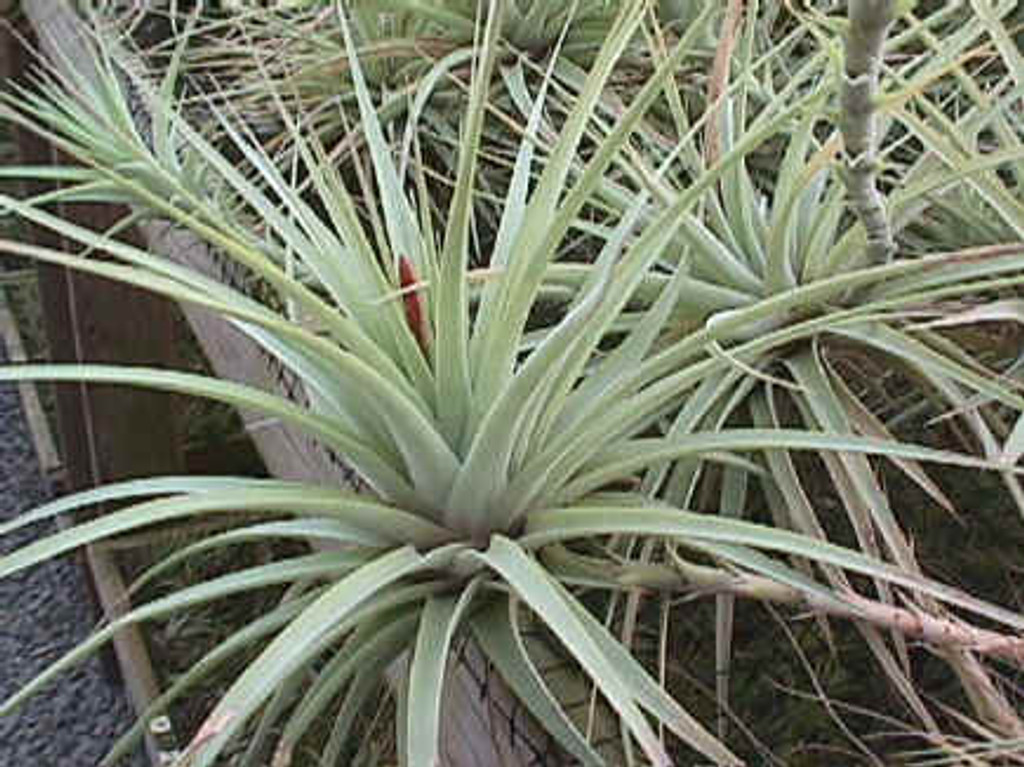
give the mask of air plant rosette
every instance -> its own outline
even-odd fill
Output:
[[[339,20],[342,13],[350,27],[362,73],[372,95],[386,136],[402,146],[399,170],[404,179],[409,165],[419,163],[442,219],[460,156],[460,122],[464,114],[479,30],[477,16],[485,6],[477,2],[414,2],[385,0],[334,5],[324,2],[273,4],[238,3],[229,8],[107,6],[102,22],[131,39],[141,58],[158,75],[181,46],[179,87],[198,124],[220,125],[205,116],[211,101],[236,124],[256,134],[283,171],[303,173],[281,109],[301,120],[303,131],[316,134],[331,159],[346,168],[346,174],[357,173],[363,136],[351,68]],[[486,229],[495,229],[522,135],[522,127],[544,81],[546,115],[533,139],[544,154],[553,145],[591,64],[623,4],[601,0],[559,4],[527,2],[503,2],[498,60],[479,150],[474,206]],[[699,74],[711,53],[718,12],[714,5],[691,1],[650,4],[647,21],[619,57],[596,112],[614,120],[666,53],[695,22],[688,67],[676,73],[691,100],[700,100]],[[658,103],[645,119],[660,122]]]
[[[190,124],[176,81],[185,44],[176,49],[164,81],[152,88],[101,34],[91,41],[97,75],[43,73],[36,90],[9,97],[2,116],[41,134],[82,165],[57,170],[15,169],[4,173],[63,180],[61,191],[29,201],[0,197],[0,208],[79,244],[71,253],[5,240],[2,250],[120,280],[220,314],[295,373],[308,396],[302,404],[239,382],[171,371],[101,365],[5,367],[0,379],[123,383],[206,397],[281,419],[343,456],[366,483],[366,492],[277,480],[175,477],[121,483],[53,502],[2,528],[4,532],[90,504],[117,499],[125,508],[26,546],[0,559],[2,575],[90,542],[178,519],[236,513],[267,517],[188,546],[141,577],[144,582],[206,550],[291,537],[328,544],[314,553],[240,570],[141,604],[108,626],[3,705],[8,710],[111,637],[117,628],[270,585],[281,589],[279,606],[211,651],[156,704],[160,709],[236,652],[257,650],[192,739],[188,764],[212,764],[232,741],[259,732],[248,753],[286,764],[316,717],[335,712],[322,760],[344,760],[357,713],[397,658],[408,658],[395,726],[401,764],[437,765],[446,669],[455,639],[469,634],[523,704],[566,753],[587,766],[609,763],[561,704],[526,650],[522,629],[527,613],[561,644],[621,722],[623,757],[665,766],[698,754],[716,764],[741,764],[740,756],[685,709],[584,603],[583,592],[638,598],[648,592],[719,595],[718,664],[728,669],[732,601],[748,597],[857,621],[882,665],[924,723],[928,743],[948,747],[913,685],[907,693],[900,660],[908,637],[927,642],[952,663],[989,721],[1011,726],[1005,698],[985,685],[984,656],[1021,662],[1023,617],[925,577],[868,460],[883,456],[941,499],[922,462],[1000,471],[1015,492],[1017,429],[1006,438],[973,409],[962,413],[989,453],[979,457],[897,440],[837,372],[835,338],[895,361],[958,408],[981,396],[1019,413],[1024,403],[1015,389],[920,319],[920,306],[1016,288],[1021,280],[1019,242],[870,264],[863,225],[849,215],[830,163],[838,141],[823,135],[830,90],[804,87],[831,73],[829,52],[810,57],[761,110],[748,109],[747,79],[720,62],[705,114],[695,121],[677,109],[678,151],[652,160],[628,147],[653,105],[671,91],[710,11],[685,31],[613,123],[593,132],[609,77],[646,22],[640,3],[619,10],[542,162],[537,147],[552,73],[530,102],[483,274],[475,270],[475,185],[490,91],[500,54],[501,13],[489,12],[481,23],[449,204],[439,226],[421,165],[396,159],[360,65],[349,20],[340,12],[368,171],[354,194],[315,132],[285,108],[278,113],[306,175],[299,189],[267,149],[214,102],[208,104],[229,154]],[[275,292],[270,302],[50,213],[48,202],[121,201],[193,232]],[[796,454],[819,455],[846,509],[860,551],[828,541],[796,468]],[[754,151],[781,135],[789,141],[770,201],[744,167]],[[732,15],[742,72],[756,71],[754,31]],[[558,261],[571,234],[581,229],[600,242],[591,259]],[[930,182],[1004,183],[954,164],[940,168]],[[142,132],[126,100],[127,82],[143,96],[150,118]],[[565,298],[559,312],[537,312],[554,286]],[[597,203],[612,212],[597,227],[582,214]],[[141,722],[110,757],[112,763],[140,733]],[[894,206],[919,202],[910,190]]]

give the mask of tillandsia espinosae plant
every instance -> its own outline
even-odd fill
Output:
[[[676,315],[695,331],[660,357],[662,365],[679,364],[679,382],[693,380],[694,370],[715,368],[666,424],[664,434],[677,436],[730,424],[773,429],[792,426],[841,435],[892,437],[881,411],[887,387],[899,387],[907,411],[950,413],[985,455],[1011,466],[1019,456],[1021,395],[1010,377],[1021,364],[1001,333],[986,333],[982,328],[1019,324],[1019,247],[1024,224],[1020,167],[1019,89],[1024,67],[1005,18],[1014,4],[982,3],[919,17],[891,2],[850,3],[848,21],[806,12],[792,34],[767,53],[758,45],[757,4],[731,3],[711,78],[707,110],[697,122],[676,108],[676,136],[703,137],[703,144],[685,139],[666,151],[656,139],[647,140],[632,177],[605,184],[601,198],[623,213],[648,197],[658,213],[691,198],[674,239],[660,254],[664,274],[683,269],[691,281],[688,313]],[[775,523],[822,539],[852,532],[862,549],[919,572],[911,537],[867,456],[820,455],[830,483],[812,479],[805,460],[781,450],[762,454],[760,475],[719,469],[705,461],[685,459],[645,474],[644,489],[682,508],[707,503],[735,515],[750,513],[766,501]],[[1020,717],[983,663],[969,653],[941,651],[984,725],[1007,734],[1022,732]],[[920,727],[936,733],[940,726],[909,676],[905,644],[861,624],[867,643]],[[718,692],[726,697],[733,604],[727,597],[719,603]],[[951,503],[914,461],[898,466],[943,508]],[[822,493],[829,483],[850,523],[844,530],[811,498]],[[778,53],[816,36],[824,41],[797,67]],[[989,69],[983,90],[966,62],[984,51]],[[1008,491],[1024,511],[1018,477],[1004,474]],[[878,597],[889,603],[888,587],[878,582]],[[883,67],[886,45],[897,63]],[[973,247],[939,257],[951,245]],[[879,87],[882,71],[891,90]],[[907,248],[897,248],[905,229]],[[635,386],[647,385],[640,371]]]
[[[328,2],[261,4],[240,2],[230,9],[205,4],[194,10],[171,3],[169,7],[103,4],[103,16],[138,42],[143,59],[158,69],[185,36],[192,40],[181,56],[181,82],[199,113],[213,99],[258,133],[284,170],[295,162],[287,129],[280,119],[281,104],[301,113],[304,129],[317,134],[333,161],[346,165],[359,156],[347,150],[363,141],[349,60],[338,17]],[[479,1],[416,2],[376,0],[343,4],[365,81],[374,97],[385,133],[401,132],[403,148],[400,171],[411,162],[413,137],[433,195],[446,198],[459,161],[459,121],[463,114],[475,47]],[[623,3],[590,0],[576,3],[507,2],[502,9],[498,67],[489,92],[489,111],[499,119],[487,121],[481,136],[475,209],[490,231],[497,228],[496,208],[504,197],[515,158],[517,129],[530,107],[530,91],[546,78],[546,108],[557,121],[564,119],[594,57]],[[700,15],[704,1],[648,3],[649,25],[626,46],[602,95],[600,111],[614,114],[658,64],[654,38],[663,46],[673,44],[700,16],[704,30],[691,38],[691,68],[701,69],[700,52],[710,55],[710,40],[720,11]],[[542,156],[558,134],[545,125],[535,138]]]
[[[622,723],[622,759],[659,765],[703,759],[732,766],[744,761],[667,691],[590,609],[603,597],[644,589],[672,593],[717,593],[780,602],[911,634],[946,650],[1021,659],[1024,618],[926,578],[899,552],[896,526],[884,527],[886,549],[851,550],[822,539],[795,484],[791,452],[817,452],[859,484],[844,498],[851,506],[874,487],[861,458],[887,455],[924,483],[918,461],[1016,472],[1011,465],[894,440],[840,390],[816,410],[810,392],[828,389],[813,355],[827,327],[852,328],[916,304],[923,289],[894,294],[888,304],[844,305],[838,299],[872,279],[930,275],[941,289],[949,269],[970,261],[977,282],[1017,284],[1019,246],[872,266],[834,277],[729,290],[696,270],[715,242],[696,214],[727,218],[743,211],[717,209],[716,195],[744,182],[743,161],[787,126],[809,122],[822,105],[812,97],[752,124],[693,173],[689,186],[673,189],[665,172],[634,167],[652,190],[634,195],[610,182],[636,129],[692,48],[684,34],[613,125],[603,125],[579,172],[573,171],[612,67],[646,22],[644,3],[623,3],[541,168],[535,157],[547,86],[533,96],[485,275],[471,272],[474,180],[501,22],[501,2],[491,2],[482,16],[450,205],[439,228],[416,166],[402,177],[361,73],[348,24],[340,11],[372,174],[358,199],[377,201],[367,216],[319,143],[292,114],[281,112],[307,179],[301,192],[233,116],[211,107],[231,148],[226,156],[189,123],[176,94],[177,58],[156,87],[137,77],[115,43],[98,36],[90,44],[97,71],[42,74],[36,88],[6,99],[3,117],[43,135],[82,165],[58,170],[16,169],[10,175],[59,177],[62,190],[27,202],[0,196],[0,208],[81,246],[67,253],[7,240],[2,251],[105,276],[219,313],[300,377],[309,401],[303,404],[236,382],[171,371],[98,365],[4,367],[0,379],[120,383],[186,393],[260,411],[302,429],[347,460],[367,485],[364,492],[268,479],[172,477],[120,483],[55,501],[1,528],[3,533],[82,506],[116,499],[126,507],[11,552],[0,560],[1,575],[104,538],[187,517],[230,514],[265,517],[188,547],[142,576],[145,581],[204,551],[282,537],[325,543],[317,552],[238,571],[142,604],[109,625],[2,706],[7,711],[110,638],[117,628],[266,586],[283,586],[279,606],[210,652],[156,704],[161,708],[231,656],[253,653],[194,738],[186,763],[211,765],[230,743],[246,737],[254,765],[273,744],[275,764],[286,764],[314,719],[333,713],[321,762],[344,763],[356,715],[395,658],[408,655],[397,720],[399,761],[412,767],[437,765],[444,676],[455,637],[469,634],[522,702],[571,757],[588,766],[609,762],[568,715],[524,648],[522,624],[528,613],[558,640]],[[264,301],[173,262],[64,220],[45,210],[56,199],[124,201],[191,231],[270,287],[277,300]],[[736,518],[747,477],[760,477],[776,521],[808,520],[801,530]],[[709,471],[724,466],[720,514],[694,512],[684,475]],[[770,382],[786,389],[805,387],[812,414],[801,429],[784,425]],[[581,266],[555,264],[570,233],[578,228],[598,237],[600,248]],[[1019,411],[1017,396],[973,370],[976,389]],[[553,279],[571,293],[563,312],[538,311]],[[757,369],[757,355],[800,349],[781,371]],[[992,628],[982,630],[938,611],[941,603],[984,617]],[[585,214],[596,199],[621,210],[595,223]],[[140,122],[129,107],[132,88],[142,93],[148,118]],[[730,417],[749,396],[753,421],[737,426]],[[858,593],[847,574],[866,576],[876,591]],[[141,722],[109,758],[113,763],[141,729]],[[859,428],[829,419],[840,396],[841,414]],[[847,221],[851,250],[859,250],[857,227]],[[894,596],[924,605],[908,612]],[[98,249],[115,260],[89,258]]]

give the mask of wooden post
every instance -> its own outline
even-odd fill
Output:
[[[56,266],[39,265],[39,288],[44,311],[44,322],[53,361],[73,363],[86,362],[166,367],[174,356],[175,308],[172,302],[137,289]],[[172,397],[165,394],[126,387],[66,385],[58,387],[58,412],[62,446],[69,488],[76,490],[120,479],[179,472],[182,464]],[[123,219],[130,212],[124,207],[93,204],[61,204],[56,211],[63,218],[102,232]],[[15,131],[21,162],[45,166],[58,160],[49,144],[25,130]],[[9,78],[24,73],[30,54],[9,31],[4,55]],[[69,247],[60,236],[36,226],[27,235],[36,243],[59,250]],[[28,195],[46,191],[43,183],[32,183],[24,190]],[[124,239],[140,246],[144,241],[136,231],[128,231]],[[20,32],[29,40],[31,31],[26,27]]]
[[[173,398],[167,394],[115,386],[62,385],[56,388],[57,410],[66,489],[77,490],[125,478],[181,473],[183,466]],[[133,288],[50,265],[38,265],[39,287],[51,360],[70,363],[91,362],[165,366],[174,358],[175,308],[171,302]],[[102,654],[107,674],[123,681],[134,708],[140,713],[159,692],[142,636],[133,625],[115,636],[112,652]],[[95,616],[114,617],[124,606],[124,587],[108,553],[90,545],[76,557],[85,575]],[[24,47],[34,39],[28,23],[16,28],[0,26],[0,82],[10,82],[26,74],[32,53]],[[56,212],[64,218],[99,231],[109,229],[129,212],[124,208],[101,205],[60,205]],[[57,159],[50,145],[25,130],[14,130],[20,163],[36,165],[53,164]],[[60,236],[41,227],[29,227],[25,222],[19,237],[49,248],[64,249],[70,247]],[[161,756],[155,738],[146,736],[146,750],[154,765]],[[31,196],[47,190],[45,184],[25,184],[24,193]],[[125,237],[135,244],[143,244],[139,233],[129,231]]]

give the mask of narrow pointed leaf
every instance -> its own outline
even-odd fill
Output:
[[[632,690],[622,677],[619,668],[593,638],[549,575],[515,543],[501,536],[492,536],[490,548],[478,556],[508,583],[516,593],[550,628],[588,673],[605,696],[609,704],[622,718],[624,723],[652,763],[661,767],[668,767],[671,762],[656,734],[638,707]]]
[[[406,759],[407,767],[434,767],[439,763],[443,692],[445,678],[454,636],[481,583],[480,579],[474,579],[456,595],[436,596],[428,599],[421,616],[409,676],[409,708],[414,714],[407,720]]]

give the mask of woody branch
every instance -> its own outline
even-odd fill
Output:
[[[844,174],[850,205],[866,229],[868,258],[873,263],[883,263],[889,260],[896,248],[889,224],[882,196],[875,185],[878,169],[877,146],[877,102],[882,56],[887,33],[895,18],[895,0],[850,0],[845,48],[845,69],[842,77],[840,128],[843,136],[845,161]]]

